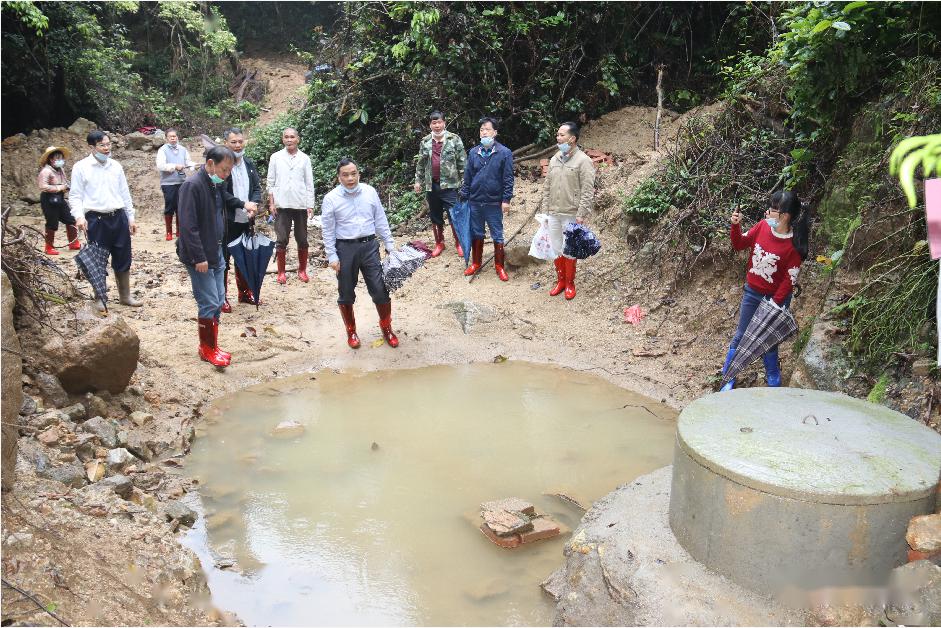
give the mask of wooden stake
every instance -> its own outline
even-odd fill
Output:
[[[659,151],[660,137],[660,128],[663,106],[663,99],[662,80],[664,68],[664,64],[658,65],[658,69],[656,89],[657,95],[657,112],[655,126],[655,132],[654,145],[655,151]]]

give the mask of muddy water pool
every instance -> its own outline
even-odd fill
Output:
[[[209,409],[186,466],[199,482],[199,520],[185,540],[206,566],[214,604],[252,625],[552,625],[554,603],[537,585],[562,563],[562,546],[584,513],[554,494],[562,493],[588,506],[620,484],[671,462],[676,413],[669,407],[615,386],[589,373],[511,361],[500,364],[474,364],[364,373],[322,371],[255,386],[217,400]],[[524,498],[562,525],[563,535],[510,550],[493,545],[480,531],[479,503],[509,496]],[[274,426],[285,420],[295,420],[306,428],[301,435],[282,439],[273,435]]]

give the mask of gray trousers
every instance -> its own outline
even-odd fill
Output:
[[[307,214],[306,209],[279,208],[275,220],[276,248],[281,249],[286,249],[292,226],[293,225],[295,240],[299,249],[308,249],[307,220]]]
[[[389,303],[391,299],[383,281],[379,249],[379,240],[377,238],[367,242],[345,241],[337,240],[336,245],[336,250],[340,263],[340,271],[338,275],[338,289],[339,293],[338,304],[353,304],[355,300],[355,290],[361,272],[370,296],[375,304]]]

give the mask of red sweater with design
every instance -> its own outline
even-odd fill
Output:
[[[761,220],[743,236],[740,225],[734,223],[731,228],[731,243],[735,250],[751,249],[746,275],[747,283],[754,290],[764,295],[771,296],[775,302],[781,305],[790,293],[797,278],[802,261],[799,252],[793,247],[791,234],[783,235],[777,234],[765,220]]]

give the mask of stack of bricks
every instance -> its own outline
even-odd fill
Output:
[[[930,515],[916,516],[910,520],[906,536],[910,548],[908,552],[908,561],[929,560],[937,564],[941,564],[941,514],[932,514]]]
[[[560,534],[559,525],[546,516],[537,514],[534,505],[517,497],[481,503],[481,516],[485,521],[480,527],[481,532],[496,545],[508,549],[512,549],[524,544],[554,537]]]

